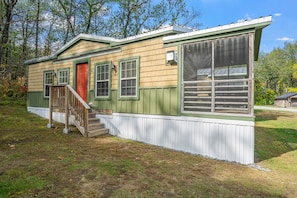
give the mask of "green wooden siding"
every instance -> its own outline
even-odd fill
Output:
[[[113,111],[115,113],[129,113],[142,114],[165,115],[178,115],[178,104],[177,87],[169,87],[165,88],[143,88],[139,90],[139,100],[118,100],[118,90],[111,90],[111,100],[94,100],[94,91],[91,91],[90,95],[91,97],[91,101],[94,107],[100,109],[104,110],[108,109]]]
[[[37,107],[48,108],[49,106],[49,100],[48,98],[44,98],[43,93],[43,91],[39,91],[41,92],[28,92],[27,95],[27,100],[28,106],[33,107]]]
[[[93,90],[89,92],[90,100],[95,108],[103,110],[111,110],[115,113],[130,113],[141,114],[164,115],[169,115],[174,116],[179,115],[193,117],[211,118],[220,119],[238,120],[249,121],[254,121],[254,117],[231,116],[223,115],[199,114],[195,115],[191,114],[180,114],[180,111],[177,91],[178,91],[176,87],[168,87],[166,88],[152,88],[140,89],[140,95],[139,100],[118,100],[118,90],[116,89],[111,90],[111,99],[107,100],[94,100],[94,92]],[[33,107],[49,108],[49,100],[43,97],[43,92],[41,91],[39,92],[28,92],[27,101],[28,99],[28,106]]]

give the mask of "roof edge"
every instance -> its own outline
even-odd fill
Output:
[[[197,36],[200,36],[211,35],[223,32],[231,32],[233,31],[246,29],[250,28],[261,29],[271,24],[272,22],[272,16],[266,16],[268,17],[263,17],[255,19],[247,20],[220,26],[190,32],[178,34],[179,35],[173,35],[164,37],[163,40],[164,43],[168,43],[173,42],[177,40],[182,40]]]

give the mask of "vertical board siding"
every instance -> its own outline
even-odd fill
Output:
[[[49,106],[49,99],[43,97],[43,93],[42,91],[40,92],[27,92],[27,106],[32,107],[41,107],[48,108]]]
[[[199,118],[168,116],[129,114],[115,113],[111,115],[105,115],[97,114],[97,118],[100,118],[100,122],[104,123],[105,127],[109,129],[110,134],[124,138],[138,141],[175,150],[201,155],[216,159],[223,160],[245,164],[250,164],[254,163],[254,122],[250,121],[245,121],[225,120],[205,118]],[[28,106],[28,111],[36,114],[45,118],[49,118],[49,109],[37,107]],[[54,112],[53,119],[63,123],[65,118],[63,113]]]
[[[109,109],[114,112],[125,113],[146,114],[163,115],[178,115],[178,104],[177,87],[167,87],[163,88],[140,89],[139,100],[118,100],[118,90],[112,90],[110,99],[106,100],[94,100],[94,91],[90,92],[91,96],[91,100],[94,106],[98,109]]]
[[[111,134],[124,138],[172,149],[191,153],[227,161],[237,162],[243,164],[249,164],[254,163],[254,123],[250,121],[241,121],[198,118],[159,116],[146,115],[124,114],[120,114],[118,113],[111,116],[97,115],[110,131]]]

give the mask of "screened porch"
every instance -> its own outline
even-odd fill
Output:
[[[253,61],[253,34],[243,34],[240,35],[216,39],[204,41],[189,43],[183,45],[182,89],[182,113],[216,113],[220,114],[224,113],[231,114],[238,114],[253,115],[253,79],[252,75]]]

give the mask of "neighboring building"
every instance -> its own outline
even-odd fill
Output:
[[[86,35],[79,35],[51,56],[26,61],[28,72],[28,111],[35,113],[44,117],[49,117],[49,86],[68,84],[89,104],[94,108],[113,113],[95,115],[104,123],[110,134],[125,138],[173,149],[223,160],[238,162],[244,164],[254,163],[254,76],[253,72],[254,62],[258,57],[262,29],[273,22],[270,16],[202,30],[193,31],[189,29],[174,26],[122,39],[116,39],[107,37]],[[64,122],[63,114],[55,113],[53,119]]]
[[[277,106],[284,108],[297,107],[297,93],[286,93],[286,94],[279,96],[274,100],[274,105]]]

